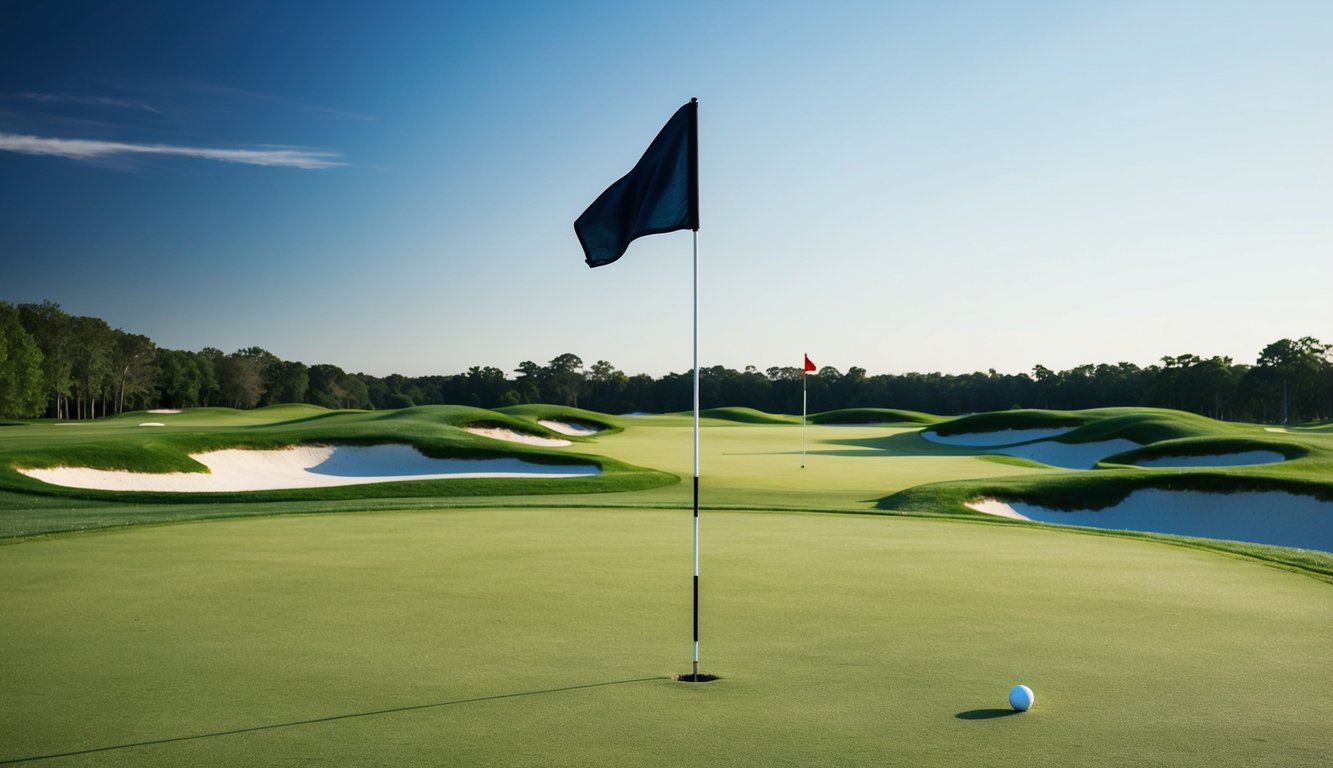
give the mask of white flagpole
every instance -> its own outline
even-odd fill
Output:
[[[693,421],[693,619],[693,678],[697,683],[699,679],[699,475],[699,416],[700,412],[699,385],[698,328],[699,322],[698,297],[698,262],[697,229],[693,236]]]

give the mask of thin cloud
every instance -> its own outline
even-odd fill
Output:
[[[55,156],[81,160],[88,160],[128,154],[181,156],[252,165],[276,167],[291,167],[307,169],[325,169],[344,165],[335,153],[288,147],[279,147],[263,149],[220,149],[157,144],[141,144],[95,140],[48,138],[28,135],[0,133],[0,150],[24,154]]]
[[[177,95],[186,94],[195,94],[216,99],[223,103],[252,104],[265,104],[294,110],[310,112],[334,118],[367,122],[377,122],[377,117],[305,102],[282,96],[199,81],[181,79],[172,81],[168,81],[161,86],[163,92]]]
[[[156,114],[161,111],[156,108],[143,102],[106,96],[80,96],[61,93],[18,93],[8,94],[4,98],[18,99],[45,104],[69,104],[95,106],[106,106],[148,112]]]

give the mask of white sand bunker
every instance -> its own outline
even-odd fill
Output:
[[[140,424],[137,426],[144,427],[163,427],[166,425],[161,422],[145,422]]]
[[[486,459],[437,459],[426,456],[410,445],[393,444],[369,446],[300,446],[277,450],[228,449],[195,454],[191,457],[208,467],[208,472],[143,473],[71,467],[18,470],[31,477],[54,485],[99,490],[169,492],[230,492],[312,488],[416,480],[487,478],[579,477],[597,475],[601,469],[594,465],[560,465],[542,464],[514,458]]]
[[[558,438],[551,438],[502,427],[486,427],[470,426],[463,429],[469,433],[493,439],[530,445],[550,447],[560,447],[572,445],[571,441]]]
[[[601,428],[590,424],[543,419],[537,423],[558,433],[573,436],[587,436],[595,434],[601,431]]]
[[[152,409],[146,412],[153,414],[178,414],[183,411],[180,409]]]
[[[924,430],[919,434],[928,441],[946,445],[980,447],[985,446],[1002,446],[1057,437],[1072,431],[1077,427],[1063,427],[1063,428],[1015,429],[947,435],[941,435],[931,430]]]
[[[1275,451],[1256,450],[1250,451],[1211,455],[1186,455],[1164,456],[1142,459],[1134,462],[1137,466],[1148,467],[1212,467],[1252,465],[1278,463],[1287,460],[1284,455]]]
[[[1333,503],[1309,496],[1280,492],[1245,492],[1221,494],[1153,489],[1142,489],[1131,493],[1117,505],[1098,510],[1061,511],[1020,502],[1007,503],[984,498],[966,505],[974,510],[991,514],[1046,523],[1162,533],[1250,542],[1333,552]]]

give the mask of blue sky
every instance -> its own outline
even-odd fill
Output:
[[[1326,2],[960,2],[392,3],[0,2],[0,301],[50,301],[177,349],[263,347],[283,358],[378,374],[456,373],[476,364],[506,369],[572,352],[589,364],[605,358],[627,373],[685,371],[691,366],[691,234],[683,232],[638,240],[617,264],[589,271],[571,227],[574,217],[633,164],[676,107],[700,99],[701,215],[699,247],[702,365],[798,365],[804,352],[819,364],[881,372],[1063,369],[1087,362],[1153,363],[1166,354],[1226,355],[1250,364],[1267,342],[1308,335],[1333,342],[1333,214],[1333,4]]]

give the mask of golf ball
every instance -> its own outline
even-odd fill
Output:
[[[1020,684],[1013,687],[1009,693],[1009,703],[1016,711],[1026,711],[1031,708],[1035,700],[1034,694],[1030,688],[1025,685]]]

